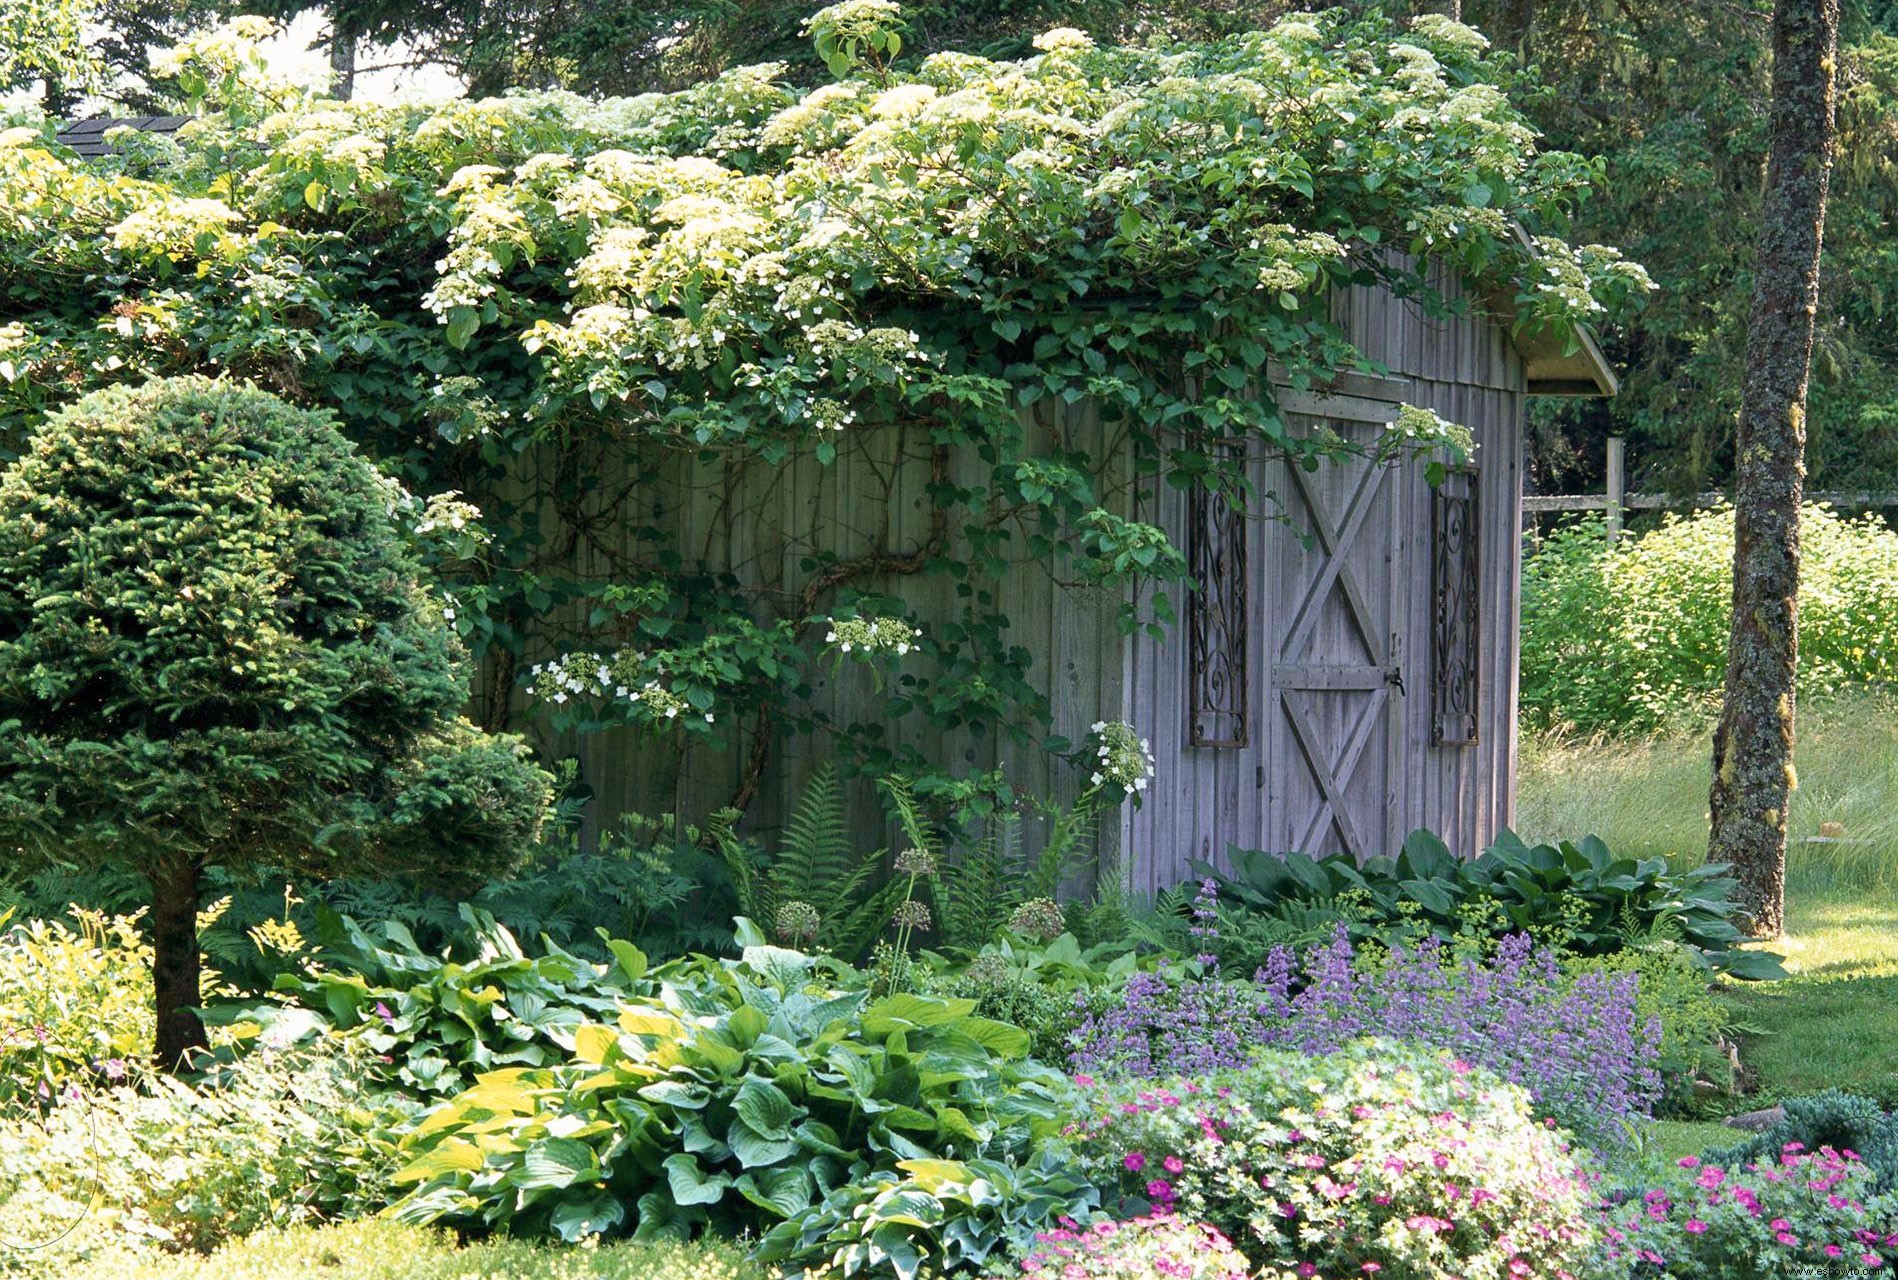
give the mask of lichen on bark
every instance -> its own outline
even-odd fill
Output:
[[[1804,475],[1805,409],[1819,287],[1819,266],[1836,123],[1837,0],[1777,0],[1773,22],[1774,61],[1771,150],[1757,250],[1742,407],[1736,450],[1734,610],[1722,712],[1715,735],[1709,858],[1730,864],[1755,936],[1773,938],[1783,931],[1788,802],[1794,785],[1800,513]]]

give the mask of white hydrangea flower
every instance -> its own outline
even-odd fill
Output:
[[[1149,740],[1139,736],[1132,726],[1120,721],[1097,721],[1091,729],[1095,766],[1090,776],[1092,787],[1112,786],[1127,795],[1147,791],[1155,770],[1155,763]]]
[[[840,653],[858,653],[868,656],[881,652],[904,656],[916,647],[922,636],[921,629],[900,618],[884,616],[864,618],[834,618],[830,620],[826,635],[826,643],[836,646]]]
[[[1095,42],[1087,32],[1071,27],[1058,27],[1039,34],[1033,39],[1033,46],[1044,53],[1059,54],[1073,54],[1087,51],[1095,48]]]
[[[1441,43],[1463,48],[1471,52],[1480,52],[1490,47],[1490,41],[1478,30],[1441,13],[1430,13],[1416,16],[1411,23],[1412,30]]]

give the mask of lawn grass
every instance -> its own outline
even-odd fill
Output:
[[[1628,739],[1526,737],[1523,743],[1518,803],[1518,830],[1526,837],[1542,839],[1598,834],[1615,850],[1637,856],[1665,856],[1693,864],[1704,860],[1711,767],[1711,726],[1692,723],[1648,738]],[[1793,904],[1836,897],[1898,903],[1898,698],[1864,695],[1800,707],[1796,767],[1799,784],[1789,810],[1788,900]],[[1809,843],[1827,821],[1842,825],[1843,842]]]
[[[1727,1103],[1730,1111],[1751,1110],[1794,1096],[1837,1087],[1898,1105],[1898,703],[1869,695],[1801,710],[1797,762],[1800,785],[1791,810],[1786,935],[1770,947],[1784,957],[1792,979],[1768,984],[1736,984],[1724,995],[1742,1029],[1739,1041],[1751,1092]],[[1706,730],[1687,728],[1638,740],[1534,740],[1525,744],[1519,799],[1519,828],[1526,837],[1542,839],[1597,833],[1619,852],[1696,863],[1704,859],[1710,758]],[[1805,844],[1823,821],[1842,823],[1845,843]]]

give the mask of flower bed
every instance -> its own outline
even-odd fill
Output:
[[[1448,1049],[1528,1089],[1538,1109],[1595,1143],[1619,1142],[1627,1123],[1649,1115],[1661,1089],[1655,1063],[1661,1028],[1636,1016],[1637,980],[1633,974],[1565,973],[1554,951],[1536,948],[1524,934],[1504,940],[1493,959],[1457,958],[1434,939],[1387,955],[1359,956],[1341,927],[1330,942],[1299,957],[1280,947],[1250,983],[1227,982],[1215,976],[1177,980],[1158,973],[1135,974],[1119,1001],[1085,1022],[1076,1034],[1073,1067],[1094,1074],[1142,1077],[1199,1075],[1244,1067],[1260,1046],[1287,1046],[1312,1054],[1331,1052],[1360,1036],[1375,1035]]]

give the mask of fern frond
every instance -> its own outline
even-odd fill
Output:
[[[841,791],[835,768],[828,763],[816,771],[805,786],[782,835],[779,853],[773,864],[772,875],[782,893],[819,892],[851,876],[854,861]]]
[[[1096,811],[1092,798],[1084,797],[1073,805],[1057,811],[1047,840],[1031,868],[1025,898],[1056,898],[1062,885],[1083,868],[1089,859],[1089,839],[1094,833]]]

